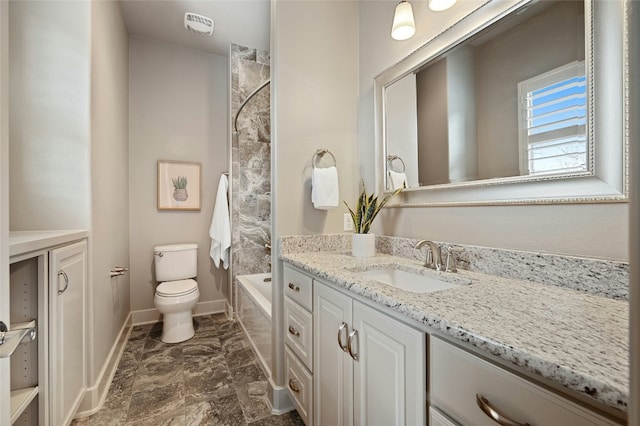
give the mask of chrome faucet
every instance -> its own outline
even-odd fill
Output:
[[[426,240],[420,240],[414,247],[414,249],[420,249],[426,245],[428,248],[424,264],[425,267],[433,269],[440,271],[442,267],[442,261],[441,252],[439,246],[432,241]]]

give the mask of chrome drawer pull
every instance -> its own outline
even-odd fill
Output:
[[[529,423],[520,423],[512,420],[505,416],[501,413],[491,406],[490,402],[484,397],[479,394],[476,394],[476,398],[477,404],[484,413],[493,420],[497,423],[502,426],[530,426]]]
[[[300,334],[294,327],[290,325],[288,328],[289,333],[297,337],[301,335]]]
[[[289,379],[289,380],[288,384],[290,389],[294,392],[299,393],[300,391],[300,389],[295,385],[295,381],[293,379]]]
[[[300,291],[300,287],[291,282],[289,282],[288,287],[294,291],[298,292]]]
[[[342,352],[347,352],[348,350],[347,346],[342,343],[342,332],[346,330],[346,334],[348,335],[348,325],[344,322],[343,321],[340,327],[339,326],[337,337],[339,346],[344,351]]]
[[[65,283],[65,285],[63,289],[62,290],[58,290],[58,295],[62,295],[67,289],[69,285],[69,279],[65,271],[61,270],[58,272],[58,276],[63,276]]]
[[[358,334],[357,330],[354,329],[349,333],[347,343],[347,349],[350,356],[357,362],[359,357],[358,353],[354,353],[353,350],[353,345],[352,343],[355,336],[356,338]]]

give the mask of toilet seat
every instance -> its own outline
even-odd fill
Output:
[[[187,295],[192,293],[198,290],[197,282],[192,279],[183,280],[171,281],[163,282],[159,284],[156,290],[156,295],[160,296],[169,297],[174,297]]]

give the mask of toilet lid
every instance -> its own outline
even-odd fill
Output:
[[[197,290],[197,282],[191,278],[186,280],[182,280],[163,282],[159,284],[156,290],[156,294],[160,296],[181,296],[189,294]]]

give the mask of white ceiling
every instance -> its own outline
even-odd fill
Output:
[[[171,44],[200,50],[228,57],[230,42],[262,50],[269,51],[270,23],[270,0],[121,0],[122,13],[130,35]],[[186,30],[183,23],[185,12],[191,12],[210,17],[214,22],[214,33],[212,37],[205,37]]]

